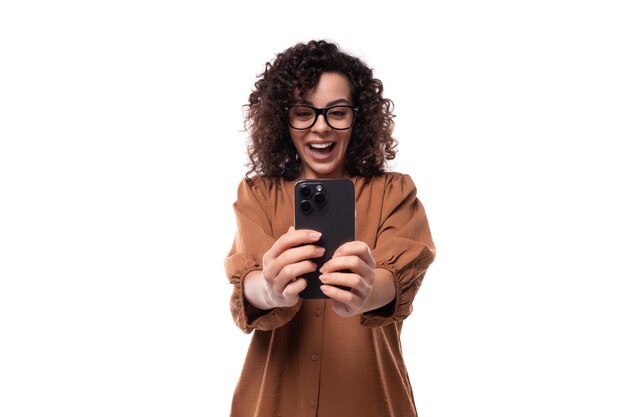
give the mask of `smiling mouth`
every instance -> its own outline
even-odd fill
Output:
[[[312,153],[320,155],[327,155],[333,151],[335,144],[334,142],[328,142],[326,143],[312,143],[307,145],[311,151]]]

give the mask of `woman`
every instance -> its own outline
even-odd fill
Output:
[[[325,41],[312,41],[306,44],[298,44],[277,55],[257,81],[249,99],[246,121],[250,139],[249,149],[250,170],[240,184],[234,208],[237,221],[237,231],[232,248],[225,261],[225,269],[233,289],[231,308],[235,322],[246,333],[254,332],[232,403],[231,416],[360,416],[417,416],[416,410],[400,344],[401,323],[411,312],[413,299],[435,254],[426,216],[410,176],[385,171],[385,162],[395,157],[396,140],[392,138],[392,102],[382,97],[383,85],[362,61],[339,50],[336,45]],[[315,231],[293,229],[293,189],[297,179],[350,178],[356,187],[356,240],[340,246],[329,261],[320,268],[321,289],[328,299],[302,300],[298,295],[307,285],[303,275],[316,269],[313,259],[322,256],[323,250],[315,244],[321,236]]]

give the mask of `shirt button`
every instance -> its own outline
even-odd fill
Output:
[[[308,402],[308,406],[310,407],[314,407],[315,405],[315,401],[313,400],[309,400]]]
[[[318,357],[316,354],[312,354],[311,357],[312,360],[315,361],[319,358]]]
[[[315,315],[319,317],[320,316],[322,315],[322,310],[318,308],[316,308],[315,311]]]

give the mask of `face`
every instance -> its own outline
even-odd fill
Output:
[[[351,138],[352,128],[345,130],[335,130],[329,126],[323,116],[319,115],[314,125],[307,130],[298,130],[290,127],[290,135],[301,160],[302,166],[301,178],[313,179],[328,178],[347,178],[347,171],[345,165],[345,153]],[[333,72],[322,73],[318,85],[303,95],[304,101],[296,104],[307,105],[318,108],[324,108],[337,105],[353,105],[348,78],[344,74]]]

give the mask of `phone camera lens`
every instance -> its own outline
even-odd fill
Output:
[[[305,198],[309,198],[312,194],[312,189],[306,186],[304,186],[300,188],[300,191],[301,195]]]
[[[316,193],[313,199],[317,205],[322,206],[326,204],[326,199],[325,194],[321,193]]]
[[[300,204],[300,209],[301,207],[302,212],[306,213],[310,213],[311,212],[313,208],[311,202],[307,200],[303,200]]]

